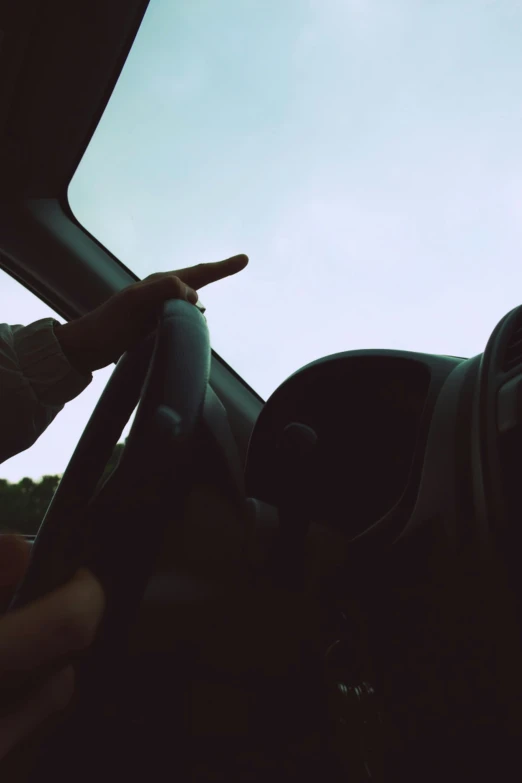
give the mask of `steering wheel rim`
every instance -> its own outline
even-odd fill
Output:
[[[147,481],[157,490],[168,487],[176,492],[176,505],[183,507],[184,477],[196,453],[210,377],[211,348],[206,320],[196,307],[183,300],[169,300],[162,306],[156,331],[120,358],[82,434],[37,534],[27,571],[9,607],[13,611],[67,582],[80,566],[87,566],[98,576],[107,593],[107,610],[103,625],[108,626],[107,615],[129,621],[144,591],[161,543],[162,531],[172,514],[149,515],[146,536],[126,524],[132,509],[127,498],[117,495],[136,480]],[[108,460],[137,403],[137,411],[119,466],[101,489],[99,483]],[[125,535],[126,567],[119,563],[118,581],[111,577],[114,556],[121,544],[121,535]],[[110,513],[117,515],[116,524],[108,524]]]
[[[120,359],[80,439],[36,538],[27,573],[10,607],[12,611],[67,581],[79,566],[87,566],[99,579],[108,598],[103,619],[91,648],[55,665],[56,670],[71,662],[75,664],[76,684],[74,699],[58,722],[39,738],[30,762],[30,780],[39,781],[49,773],[60,782],[86,774],[89,781],[109,756],[119,772],[122,754],[128,753],[128,732],[143,724],[142,710],[149,710],[152,694],[144,693],[149,658],[133,648],[130,633],[152,574],[165,566],[159,559],[165,554],[170,569],[183,571],[195,581],[208,573],[212,587],[211,600],[221,601],[221,592],[234,591],[248,578],[248,555],[251,532],[250,519],[246,511],[242,464],[225,408],[210,384],[211,350],[206,320],[196,307],[184,301],[173,300],[162,306],[157,331]],[[212,507],[199,527],[197,516],[190,514],[191,502],[209,475],[223,493],[221,515],[216,518]],[[100,489],[100,479],[112,450],[138,401],[137,412],[119,464]],[[162,714],[164,699],[186,681],[185,673],[176,668],[166,684],[162,678],[158,692],[158,715]],[[153,649],[154,666],[166,676],[171,672],[170,650]],[[137,507],[120,492],[134,481],[141,483]],[[178,763],[183,766],[190,744],[190,732],[183,728],[186,747],[177,749]],[[185,713],[181,699],[177,726],[181,732]],[[121,746],[105,741],[117,732]],[[223,542],[216,546],[216,537],[223,533]],[[191,652],[199,643],[188,640]]]

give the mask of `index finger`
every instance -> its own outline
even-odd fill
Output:
[[[216,262],[204,263],[191,267],[176,271],[174,274],[178,277],[186,284],[195,289],[198,289],[224,278],[238,273],[246,267],[249,259],[245,254],[240,254],[230,258]]]

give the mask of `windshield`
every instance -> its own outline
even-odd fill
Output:
[[[201,292],[214,348],[265,398],[298,367],[325,354],[361,348],[392,348],[467,356],[479,353],[500,316],[522,301],[522,95],[522,3],[513,0],[220,0],[152,0],[112,98],[68,191],[71,207],[79,221],[139,276],[246,252],[251,265],[236,278],[220,282]]]

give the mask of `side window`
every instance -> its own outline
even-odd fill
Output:
[[[34,445],[0,465],[0,532],[17,532],[25,534],[35,534],[43,516],[78,440],[103,389],[112,371],[112,366],[96,372],[90,385],[75,399],[68,403]],[[41,318],[52,316],[61,321],[60,317],[34,295],[0,269],[0,323],[26,325]]]

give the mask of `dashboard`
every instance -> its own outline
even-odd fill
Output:
[[[245,472],[247,494],[280,510],[279,540],[286,545],[293,507],[281,504],[284,464],[296,452],[286,449],[285,430],[291,422],[307,425],[317,434],[312,467],[304,460],[307,476],[290,486],[307,499],[298,507],[315,525],[307,527],[307,565],[313,572],[310,582],[317,591],[333,676],[371,683],[377,693],[382,725],[393,726],[391,758],[382,752],[391,779],[426,779],[426,759],[434,760],[432,780],[442,780],[458,768],[456,779],[475,779],[486,767],[496,777],[499,757],[514,766],[519,744],[521,594],[520,457],[522,442],[522,305],[504,316],[492,333],[483,353],[469,359],[398,351],[355,351],[324,357],[293,374],[270,396],[253,428]],[[297,557],[282,559],[285,568],[300,562],[301,551],[296,548]],[[381,726],[369,740],[380,748]]]
[[[373,350],[347,352],[326,357],[303,367],[283,383],[268,400],[256,423],[250,440],[246,471],[247,494],[276,506],[278,501],[277,447],[285,426],[293,421],[313,427],[318,437],[311,482],[303,482],[311,521],[343,531],[354,539],[390,512],[407,494],[412,495],[419,480],[424,447],[435,402],[444,380],[462,359],[406,352]]]

